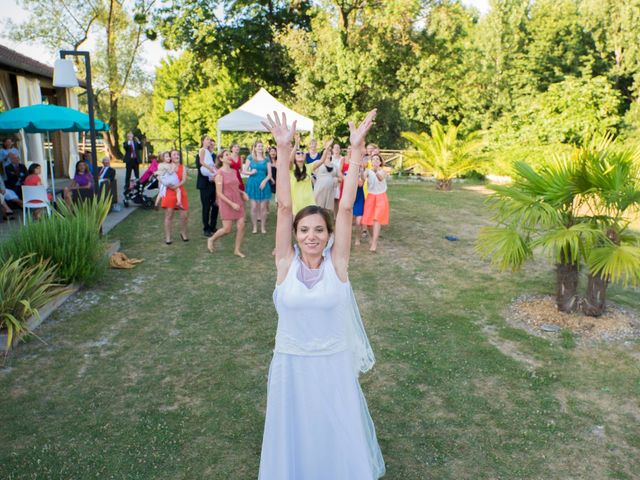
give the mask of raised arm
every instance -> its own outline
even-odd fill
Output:
[[[296,132],[295,137],[294,147],[291,151],[291,153],[289,157],[289,170],[292,170],[295,158],[295,152],[299,150],[300,146],[300,134]]]
[[[333,145],[333,140],[327,140],[325,143],[325,147],[322,154],[321,159],[317,160],[311,164],[312,171],[314,171],[322,165],[329,158],[331,150],[331,146]]]
[[[286,122],[286,115],[274,112],[274,120],[268,114],[266,123],[262,122],[265,127],[271,132],[276,142],[278,159],[282,162],[276,177],[276,196],[278,204],[277,216],[275,258],[278,274],[278,284],[283,281],[293,257],[292,237],[293,217],[289,166],[291,151],[291,142],[296,130],[296,120],[289,129]]]
[[[377,110],[375,109],[369,112],[361,124],[357,128],[349,121],[351,149],[351,157],[343,188],[342,198],[340,202],[336,219],[334,244],[332,248],[332,256],[334,267],[339,278],[343,281],[348,281],[348,267],[350,255],[352,228],[353,205],[355,200],[358,183],[358,175],[365,149],[365,142],[366,136],[373,123]]]

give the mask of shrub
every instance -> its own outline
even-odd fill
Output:
[[[29,254],[33,265],[49,258],[57,267],[59,277],[65,282],[89,283],[97,278],[106,268],[106,261],[104,257],[105,245],[100,235],[100,229],[109,211],[110,200],[102,196],[73,204],[70,208],[62,202],[59,210],[50,217],[45,217],[38,221],[31,223],[18,231],[6,242],[0,246],[0,259],[18,258]]]
[[[0,330],[7,330],[7,349],[22,332],[29,331],[26,321],[32,315],[38,317],[38,309],[54,299],[68,292],[67,288],[58,283],[56,279],[56,268],[47,260],[34,262],[33,256],[27,256],[15,260],[10,258],[0,266]]]

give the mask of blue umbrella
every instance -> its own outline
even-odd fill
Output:
[[[89,116],[86,114],[77,110],[61,106],[44,104],[40,104],[30,106],[15,108],[7,111],[0,114],[0,133],[14,133],[23,129],[26,133],[45,133],[54,131],[75,132],[89,131]],[[95,119],[95,131],[109,131],[109,126],[101,120]]]
[[[0,114],[0,133],[13,133],[23,130],[27,133],[33,134],[38,133],[48,133],[53,131],[74,132],[90,131],[88,115],[75,109],[55,105],[43,104],[38,104],[11,109]],[[95,131],[109,131],[109,125],[100,120],[94,119]],[[55,181],[51,159],[49,159],[53,192],[55,192]]]

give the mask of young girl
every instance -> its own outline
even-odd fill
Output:
[[[71,206],[73,201],[73,192],[76,192],[76,196],[83,198],[87,196],[82,197],[81,192],[89,193],[93,190],[94,184],[92,175],[89,171],[88,164],[82,160],[76,163],[76,171],[73,179],[70,185],[64,188],[64,198],[68,205]]]
[[[201,174],[211,179],[216,175],[216,169],[213,158],[210,148],[212,144],[212,140],[209,136],[205,134],[201,140],[201,147],[199,152],[200,166],[201,164],[200,170]]]
[[[381,226],[389,224],[389,204],[387,194],[386,173],[383,168],[383,160],[379,154],[373,154],[371,157],[371,169],[366,169],[365,176],[368,187],[368,193],[364,205],[364,210],[362,220],[362,224],[372,228],[370,250],[372,252],[376,252]]]
[[[231,233],[232,225],[235,220],[236,224],[236,234],[234,251],[234,255],[244,258],[245,256],[240,249],[244,234],[245,222],[245,213],[244,204],[249,198],[247,194],[241,190],[237,176],[235,172],[231,167],[231,156],[229,150],[223,150],[218,157],[218,165],[219,169],[215,178],[216,187],[217,201],[219,208],[219,214],[222,220],[223,228],[216,231],[214,235],[208,239],[207,246],[209,251],[213,252],[215,241],[225,235]]]
[[[261,233],[266,234],[267,205],[272,197],[271,190],[268,186],[271,180],[271,163],[264,153],[264,147],[262,142],[259,140],[254,143],[251,155],[248,156],[245,163],[245,172],[249,177],[246,184],[246,191],[251,201],[251,218],[253,230],[252,233],[257,234],[257,221],[259,220],[261,224]]]
[[[159,192],[156,198],[155,205],[157,207],[159,206],[162,199],[166,196],[167,188],[176,188],[180,183],[177,173],[178,166],[171,162],[170,152],[162,152],[160,156],[162,163],[159,164],[155,174],[158,178]],[[176,193],[177,206],[180,207],[182,206],[181,190],[177,188]]]

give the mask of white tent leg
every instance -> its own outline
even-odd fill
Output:
[[[219,153],[221,150],[221,143],[220,145],[221,139],[221,133],[219,129],[217,129],[217,152]]]

